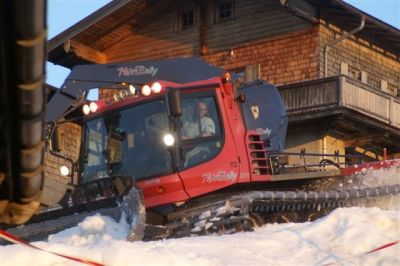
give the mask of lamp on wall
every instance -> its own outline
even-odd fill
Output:
[[[230,59],[233,59],[235,55],[233,48],[230,48],[228,55],[229,60]]]
[[[231,63],[233,60],[235,56],[235,54],[233,48],[230,48],[228,51],[227,55],[226,53],[226,61],[229,63]]]

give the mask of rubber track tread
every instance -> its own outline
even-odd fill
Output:
[[[0,189],[1,203],[0,214],[0,221],[5,223],[18,224],[26,222],[34,212],[39,205],[37,201],[42,186],[44,175],[42,166],[44,153],[43,131],[44,125],[45,99],[44,81],[46,50],[46,38],[47,34],[46,23],[46,0],[16,0],[14,1],[2,1],[1,6],[1,70],[2,84],[0,84],[0,92],[2,108],[0,112],[0,125],[2,130],[1,143],[3,148],[0,152],[0,171],[5,177]]]
[[[223,233],[225,234],[240,231],[251,231],[252,227],[271,222],[278,222],[274,215],[282,213],[301,217],[302,221],[308,221],[310,217],[317,218],[314,213],[306,215],[310,211],[318,212],[319,217],[338,207],[345,207],[356,206],[365,199],[376,199],[380,197],[395,195],[400,195],[400,185],[395,185],[391,186],[387,186],[344,191],[325,191],[321,192],[309,191],[310,192],[302,191],[297,192],[291,191],[257,191],[240,194],[226,199],[225,204],[221,204],[221,201],[216,202],[214,206],[208,205],[212,215],[206,218],[201,218],[204,214],[204,209],[186,214],[187,216],[165,225],[164,230],[158,229],[160,235],[155,234],[154,230],[149,230],[144,240],[158,240],[164,238],[170,238],[185,237],[195,235],[219,234]],[[230,211],[226,213],[219,213],[222,206],[229,206]],[[215,217],[219,219],[214,221]]]

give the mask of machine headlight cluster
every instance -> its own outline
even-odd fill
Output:
[[[122,100],[128,96],[139,96],[137,95],[145,96],[149,96],[152,94],[157,94],[161,92],[162,90],[162,85],[158,82],[154,82],[151,86],[147,84],[143,85],[138,91],[133,85],[130,84],[126,89],[119,91],[114,94],[114,101],[118,101]],[[126,84],[125,83],[122,85],[126,86]]]
[[[89,115],[90,113],[94,113],[98,111],[101,108],[105,106],[105,103],[100,101],[92,101],[94,102],[87,103],[82,106],[82,111],[84,115]]]
[[[162,85],[158,82],[154,82],[151,86],[147,85],[147,84],[142,86],[141,91],[141,95],[146,96],[148,96],[153,93],[153,94],[157,94],[161,92],[162,90]]]
[[[119,101],[122,100],[128,96],[135,95],[136,90],[134,86],[132,85],[130,85],[129,90],[122,90],[115,93],[113,97],[115,101]]]

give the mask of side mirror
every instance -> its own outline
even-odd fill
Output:
[[[167,97],[169,110],[171,115],[174,116],[178,116],[182,115],[182,107],[181,100],[180,91],[176,89],[169,89],[167,93]]]
[[[57,126],[55,126],[51,136],[51,150],[55,152],[60,153],[63,149],[63,134],[61,129]]]
[[[48,137],[50,146],[49,148],[50,152],[57,156],[63,156],[63,157],[67,156],[70,160],[75,161],[79,159],[79,155],[80,151],[82,135],[82,126],[78,124],[70,122],[60,123],[56,124],[50,132],[50,134]]]

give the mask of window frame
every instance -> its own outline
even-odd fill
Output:
[[[193,5],[189,5],[183,8],[179,9],[178,8],[177,15],[175,31],[180,32],[194,28],[197,24],[197,7]],[[185,19],[184,16],[186,14],[190,14],[188,13],[192,13],[192,24],[188,25],[183,25]]]
[[[218,0],[215,2],[214,13],[214,21],[216,24],[228,21],[235,19],[235,1],[233,0]],[[230,4],[231,12],[230,10],[231,15],[228,17],[223,17],[223,18],[219,15],[221,15],[221,9],[220,11],[221,5],[227,5],[225,4]]]
[[[183,30],[193,27],[194,27],[195,23],[195,16],[194,11],[193,9],[189,9],[191,10],[183,11],[180,16],[181,21],[180,25],[180,29]],[[186,24],[185,26],[185,21],[187,21]],[[186,15],[187,17],[184,16]]]
[[[399,86],[396,86],[394,82],[389,82],[388,80],[387,85],[387,89],[388,93],[389,93],[396,97],[400,97],[400,91]]]
[[[348,67],[348,69],[347,76],[353,79],[353,80],[357,80],[361,82],[362,78],[361,76],[362,76],[361,70],[356,67],[353,67],[355,66],[349,64]]]
[[[134,107],[142,106],[143,105],[158,101],[163,101],[164,103],[166,113],[168,116],[168,109],[166,100],[164,96],[162,95],[153,98],[151,97],[139,102],[135,105],[131,105],[127,104],[128,105],[115,109],[109,110],[103,113],[101,112],[92,116],[86,117],[83,120],[83,133],[86,142],[86,134],[87,134],[86,130],[88,129],[87,124],[88,122],[93,121],[100,118],[105,119],[111,116],[116,112],[120,113]],[[79,160],[79,175],[78,179],[80,183],[89,183],[93,181],[100,178],[89,179],[85,179],[88,178],[84,176],[84,172],[85,164],[84,160]],[[134,177],[136,181],[141,181],[151,179],[155,177],[158,177],[175,173],[174,169],[174,165],[172,164],[172,168],[170,170],[147,176],[138,178]],[[80,158],[85,158],[85,148],[86,147],[85,143],[82,143],[80,151]],[[173,128],[172,122],[169,120],[168,126],[170,131],[172,132]],[[177,155],[171,153],[171,164],[174,160]]]

